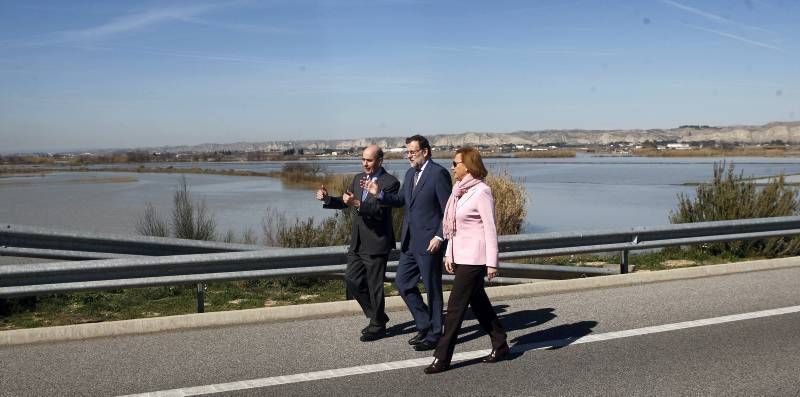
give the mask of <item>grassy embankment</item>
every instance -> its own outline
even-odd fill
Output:
[[[0,329],[8,329],[149,317],[194,312],[194,288],[183,286],[151,288],[67,294],[7,300],[0,309],[4,317],[0,321]],[[798,214],[797,191],[784,184],[780,177],[765,187],[758,187],[723,164],[714,166],[714,177],[711,183],[698,186],[696,198],[691,200],[684,196],[678,196],[678,207],[670,216],[673,223],[790,215]],[[278,279],[254,280],[208,284],[206,295],[206,311],[216,311],[345,299],[342,280],[301,277],[287,277]],[[799,254],[800,246],[798,239],[777,238],[767,240],[710,244],[690,247],[670,248],[661,251],[631,256],[630,262],[636,266],[636,271],[660,270],[676,267],[704,265]],[[265,217],[262,240],[265,244],[292,247],[345,244],[349,234],[349,217],[347,211],[337,211],[335,215],[317,222],[313,218],[291,221],[273,211]],[[176,191],[176,205],[171,222],[152,214],[150,220],[161,219],[160,228],[164,234],[193,238],[187,231],[196,231],[194,238],[220,238],[208,223],[212,216],[204,211],[202,203],[191,200],[187,188]],[[499,229],[503,234],[518,233],[525,218],[525,190],[507,175],[501,175],[489,180],[495,194]],[[596,265],[620,263],[617,256],[584,255],[520,260],[520,262],[568,265]],[[347,176],[341,176],[328,186],[332,194],[340,192],[351,182]],[[231,241],[253,239],[252,234],[245,233],[239,240],[229,232],[224,239]],[[397,293],[387,284],[387,295]],[[395,227],[401,219],[395,214]]]

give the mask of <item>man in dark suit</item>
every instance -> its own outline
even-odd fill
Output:
[[[396,194],[386,191],[379,193],[379,183],[364,183],[375,196],[374,200],[396,207],[405,206],[405,210],[401,236],[401,255],[398,266],[395,284],[413,316],[418,333],[408,341],[418,351],[433,350],[442,334],[442,314],[443,308],[442,285],[442,260],[446,242],[443,238],[442,221],[446,205],[452,189],[452,182],[449,172],[431,159],[431,147],[426,137],[415,135],[406,139],[406,154],[411,166],[405,176],[402,191]],[[428,295],[428,306],[423,300],[417,284],[421,278]]]
[[[363,152],[361,160],[363,171],[355,176],[349,190],[340,197],[330,197],[324,185],[316,192],[316,198],[324,203],[323,208],[340,209],[351,208],[353,212],[351,239],[348,254],[348,263],[345,274],[345,278],[348,291],[358,302],[370,323],[362,331],[360,340],[366,342],[383,338],[386,333],[386,324],[389,319],[385,312],[383,284],[388,256],[391,250],[395,248],[395,240],[392,219],[392,208],[381,204],[373,198],[369,199],[370,194],[361,187],[362,183],[373,182],[381,185],[385,194],[395,194],[399,189],[399,181],[382,167],[383,152],[377,145],[369,145]]]

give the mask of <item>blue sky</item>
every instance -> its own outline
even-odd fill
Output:
[[[701,1],[682,0],[600,1],[539,0],[519,1],[328,0],[238,1],[0,1],[0,152],[152,146],[220,142],[345,138],[379,136],[554,129],[672,128],[682,124],[759,124],[800,119],[800,2],[793,0]]]

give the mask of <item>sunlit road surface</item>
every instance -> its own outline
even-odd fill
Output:
[[[477,358],[489,351],[489,340],[471,319],[464,323],[452,371],[428,376],[421,371],[431,360],[430,352],[414,352],[406,341],[413,333],[410,314],[392,311],[389,338],[364,344],[357,339],[365,320],[356,316],[259,325],[252,325],[0,348],[0,396],[83,395],[268,395],[272,396],[323,395],[702,395],[799,395],[800,387],[800,267],[766,271],[493,302],[509,332],[512,358],[496,364],[481,364]]]

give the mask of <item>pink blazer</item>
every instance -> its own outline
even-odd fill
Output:
[[[498,267],[498,250],[497,235],[495,223],[493,195],[489,186],[482,181],[469,190],[458,200],[456,210],[456,229],[455,236],[449,241],[445,255],[452,258],[453,263],[462,265],[485,265],[491,267]]]

